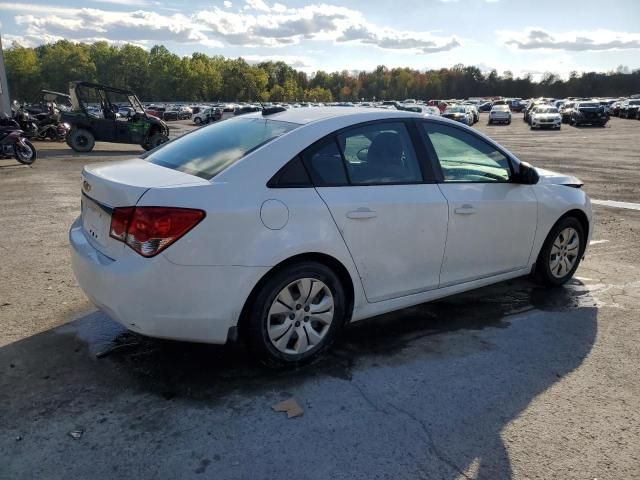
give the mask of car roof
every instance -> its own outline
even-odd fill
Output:
[[[347,117],[352,116],[359,122],[371,121],[381,119],[404,117],[417,117],[422,118],[422,114],[415,112],[371,108],[351,107],[316,107],[312,108],[300,108],[292,109],[263,116],[260,112],[243,115],[244,118],[267,118],[275,120],[299,124],[302,125],[337,117]]]

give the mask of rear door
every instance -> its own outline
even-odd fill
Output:
[[[508,157],[484,139],[461,127],[434,122],[422,121],[420,125],[421,133],[433,155],[437,158],[441,177],[440,188],[447,200],[449,221],[445,255],[440,278],[440,286],[442,287],[521,269],[528,264],[537,224],[537,200],[531,185],[524,185],[511,182],[512,170]]]
[[[365,124],[347,129],[316,144],[303,154],[303,158],[321,197],[329,208],[355,263],[362,280],[367,300],[375,302],[437,288],[445,244],[447,220],[447,206],[446,201],[421,157],[423,150],[415,150],[412,139],[413,124],[400,121],[384,121]]]

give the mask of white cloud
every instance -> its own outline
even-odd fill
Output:
[[[459,41],[456,37],[435,37],[428,33],[414,32],[403,32],[388,28],[378,28],[372,25],[362,24],[363,25],[352,26],[345,30],[341,36],[336,40],[339,42],[351,42],[355,41],[361,43],[374,45],[384,49],[399,50],[414,50],[420,53],[433,53],[450,50],[461,45]]]
[[[242,58],[244,58],[248,63],[253,64],[270,61],[282,61],[295,68],[301,70],[311,71],[313,68],[310,57],[290,55],[243,55]]]
[[[529,27],[523,31],[498,31],[497,33],[502,43],[514,49],[521,50],[558,50],[578,52],[583,51],[596,51],[619,50],[640,49],[640,33],[616,32],[602,29],[590,31],[576,31],[560,33],[552,33],[540,28]]]
[[[59,38],[80,41],[96,37],[105,38],[112,42],[128,42],[143,44],[147,42],[172,42],[201,45],[207,47],[221,47],[225,45],[248,47],[281,47],[298,44],[305,40],[319,40],[370,45],[385,49],[425,54],[453,49],[460,45],[460,41],[454,36],[439,36],[426,32],[409,32],[379,26],[368,21],[361,11],[330,4],[312,4],[297,8],[289,8],[280,2],[268,3],[264,0],[246,0],[243,8],[236,12],[230,11],[231,1],[225,0],[223,8],[214,7],[210,9],[197,11],[189,15],[178,13],[164,14],[140,9],[135,11],[115,11],[90,8],[70,8],[28,4],[0,4],[0,9],[17,13],[13,20],[21,28],[24,41],[42,43]],[[125,2],[129,0],[104,0],[113,3]]]

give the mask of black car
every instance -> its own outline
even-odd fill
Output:
[[[74,150],[78,152],[88,152],[93,149],[96,141],[131,144],[139,144],[146,150],[150,150],[169,140],[169,130],[167,125],[161,120],[145,113],[143,105],[134,92],[99,84],[78,81],[74,81],[69,83],[69,90],[72,107],[72,111],[60,113],[60,122],[70,124],[71,128],[66,138],[67,144]],[[119,107],[117,102],[124,102],[133,109],[134,113],[127,117],[118,116]],[[92,103],[99,105],[97,110],[89,108]]]
[[[570,125],[577,126],[589,124],[589,125],[600,126],[604,127],[609,120],[609,116],[604,107],[597,102],[577,102],[570,114]]]

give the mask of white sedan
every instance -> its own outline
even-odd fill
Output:
[[[554,128],[561,129],[562,117],[557,107],[542,105],[541,106],[535,107],[530,116],[530,129],[539,128]]]
[[[488,122],[489,125],[496,123],[506,123],[507,125],[511,123],[511,113],[510,109],[508,105],[494,105],[489,113]]]
[[[69,230],[73,267],[80,286],[97,306],[129,329],[149,336],[220,344],[238,335],[249,343],[254,354],[267,362],[288,364],[308,361],[330,345],[346,324],[534,272],[547,285],[562,285],[574,274],[588,244],[593,225],[590,202],[577,179],[530,166],[487,137],[460,123],[410,112],[352,108],[283,109],[275,107],[201,128],[129,161],[85,166],[82,175],[82,213]]]

